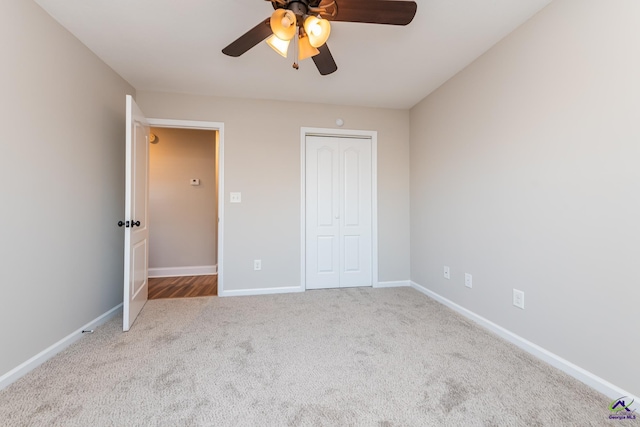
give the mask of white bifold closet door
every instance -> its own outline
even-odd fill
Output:
[[[357,138],[314,136],[306,136],[306,145],[306,289],[313,289],[365,286],[372,286],[372,144],[370,138]]]

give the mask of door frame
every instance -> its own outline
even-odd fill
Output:
[[[218,217],[217,230],[217,283],[219,296],[224,294],[224,278],[223,274],[224,270],[223,258],[224,238],[224,138],[224,123],[219,122],[184,120],[153,118],[147,118],[150,127],[182,129],[205,130],[217,131],[218,153],[218,188],[217,213]]]
[[[313,136],[346,138],[363,138],[370,139],[371,143],[372,205],[372,276],[372,287],[376,287],[378,283],[378,215],[377,186],[377,131],[373,131],[341,129],[301,127],[301,215],[300,219],[301,229],[301,283],[300,287],[302,291],[306,290],[306,136]]]

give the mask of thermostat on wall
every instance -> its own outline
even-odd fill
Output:
[[[191,183],[192,186],[198,186],[200,185],[200,181],[201,180],[193,178],[195,179],[191,179],[190,183]]]

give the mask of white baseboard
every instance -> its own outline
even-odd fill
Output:
[[[154,268],[148,268],[148,278],[174,277],[189,276],[214,275],[217,274],[217,265],[212,265],[208,266],[200,266],[178,267]]]
[[[83,326],[26,361],[0,377],[0,390],[5,388],[17,380],[45,362],[81,338],[83,330],[91,330],[103,324],[116,315],[118,311],[123,305],[122,303]]]
[[[298,285],[293,287],[264,288],[258,289],[234,290],[219,290],[219,297],[247,296],[260,295],[278,294],[287,293],[296,293],[303,292],[306,290]]]
[[[450,308],[513,344],[532,355],[571,376],[612,399],[616,399],[626,395],[633,400],[639,401],[637,397],[588,371],[537,345],[502,327],[475,313],[432,291],[412,281],[411,282],[411,287]]]
[[[304,288],[300,286],[293,287],[283,287],[263,289],[231,290],[219,290],[218,296],[222,297],[243,296],[262,295],[305,292]],[[375,288],[411,287],[411,282],[407,280],[405,281],[399,281],[379,282],[371,287]]]
[[[411,286],[411,282],[408,280],[405,280],[401,281],[397,281],[377,282],[379,283],[373,285],[373,288],[384,288],[403,287],[407,287]]]

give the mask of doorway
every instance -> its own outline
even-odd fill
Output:
[[[202,122],[160,119],[148,119],[152,134],[149,196],[150,204],[149,299],[194,297],[219,295],[223,288],[223,199],[224,141],[223,124],[214,122]]]
[[[377,132],[303,128],[301,137],[302,191],[301,222],[302,282],[305,289],[335,288],[371,286],[377,283]]]

